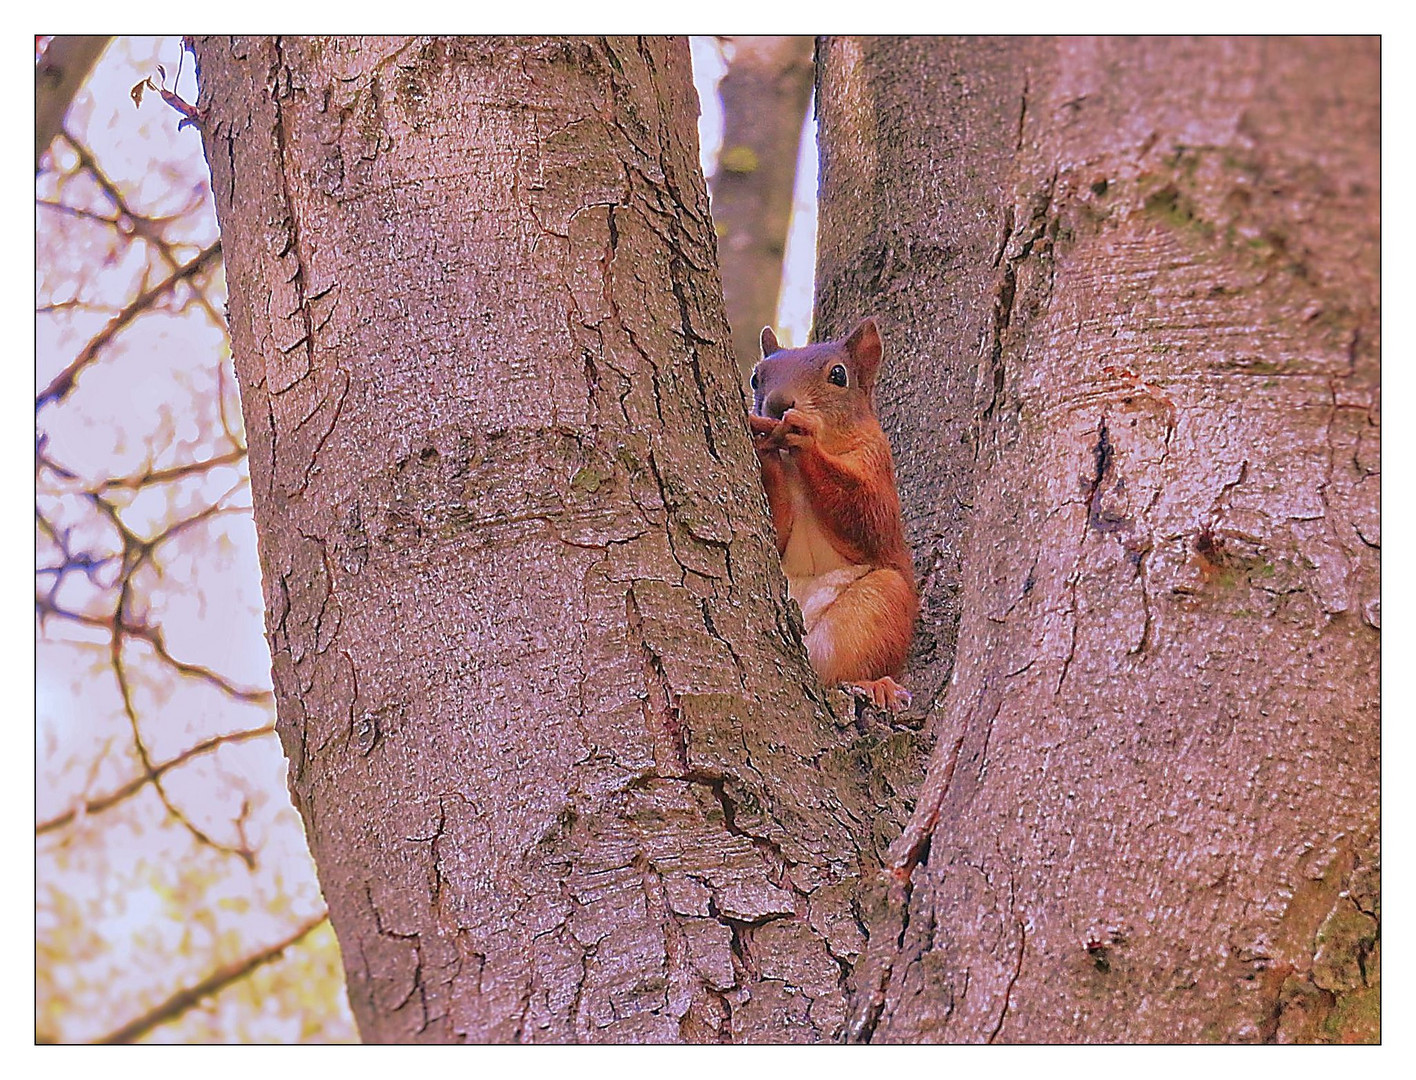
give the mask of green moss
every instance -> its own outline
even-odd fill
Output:
[[[1316,936],[1312,978],[1315,984],[1334,993],[1356,990],[1364,984],[1363,961],[1375,943],[1377,936],[1377,922],[1349,901],[1341,901],[1323,923]]]
[[[650,801],[642,801],[635,804],[629,815],[629,819],[642,826],[652,826],[666,821],[666,816],[660,807]]]
[[[875,742],[866,751],[874,769],[887,770],[911,764],[917,750],[918,738],[917,733],[910,731],[895,731],[883,739]],[[856,744],[860,746],[866,740],[861,740]]]
[[[1182,144],[1174,146],[1173,153],[1161,159],[1172,168],[1184,173],[1188,177],[1193,177],[1198,167],[1203,152],[1194,148]]]
[[[1221,566],[1213,577],[1211,583],[1214,589],[1221,591],[1231,590],[1239,581],[1241,576],[1234,566]]]
[[[429,92],[421,71],[415,67],[401,67],[395,80],[395,101],[416,118],[423,110],[428,100]]]
[[[1374,1044],[1380,1042],[1380,986],[1355,990],[1339,996],[1332,1010],[1322,1023],[1322,1034],[1328,1041],[1347,1044]]]
[[[763,807],[755,791],[751,787],[734,785],[727,793],[729,797],[735,804],[735,817],[741,820],[754,820],[761,819],[764,815]]]
[[[578,492],[585,494],[593,494],[610,478],[610,474],[600,472],[589,466],[582,466],[571,477],[571,487]]]
[[[1214,226],[1198,217],[1194,204],[1189,198],[1182,195],[1174,185],[1167,185],[1145,197],[1144,212],[1177,231],[1196,231],[1208,238],[1214,235]]]

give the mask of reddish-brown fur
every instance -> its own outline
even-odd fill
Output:
[[[770,328],[762,331],[763,359],[754,371],[754,414],[749,418],[785,572],[807,623],[807,647],[814,666],[825,683],[849,683],[883,707],[901,707],[910,697],[893,679],[901,673],[912,636],[918,605],[909,550],[905,542],[888,441],[875,416],[873,395],[882,348],[875,322],[867,318],[847,339],[790,350],[780,350]],[[833,373],[846,376],[847,386],[837,386],[830,380]]]

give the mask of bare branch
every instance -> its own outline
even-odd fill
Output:
[[[154,306],[158,300],[169,294],[178,283],[194,277],[213,265],[220,254],[221,246],[219,240],[203,250],[190,261],[180,266],[167,277],[138,296],[112,319],[84,348],[74,360],[60,372],[36,398],[36,410],[43,408],[46,404],[62,402],[72,390],[76,378],[83,369],[90,365],[119,332],[140,315]]]
[[[201,462],[192,462],[159,470],[149,469],[141,474],[128,477],[105,479],[100,486],[100,490],[104,491],[116,488],[136,489],[149,484],[169,482],[225,465],[235,465],[245,458],[245,451],[239,447]]]
[[[73,809],[36,825],[36,835],[43,835],[60,829],[72,823],[81,814],[87,816],[102,812],[136,794],[151,781],[151,777],[145,775],[136,777],[109,794],[87,800],[81,810]],[[159,776],[197,757],[211,752],[224,745],[241,743],[271,734],[275,731],[273,723],[258,727],[211,737],[188,748],[172,758],[153,766],[153,776]]]
[[[222,504],[225,498],[245,483],[244,479],[216,502],[147,539],[139,538],[122,520],[117,507],[94,491],[84,492],[87,499],[117,528],[123,545],[122,570],[117,586],[117,597],[112,615],[91,615],[59,608],[55,598],[64,574],[68,569],[82,569],[89,574],[96,563],[89,556],[75,557],[67,545],[67,535],[48,523],[37,509],[36,516],[39,528],[59,546],[65,562],[58,567],[43,567],[38,573],[55,575],[49,591],[36,593],[36,610],[41,621],[53,616],[104,630],[110,641],[110,663],[118,686],[125,716],[128,720],[134,749],[142,768],[141,784],[150,783],[170,815],[202,845],[240,857],[249,868],[254,866],[255,856],[245,836],[244,819],[246,808],[236,823],[239,845],[222,844],[194,823],[170,798],[161,779],[167,767],[154,765],[143,737],[122,652],[126,639],[143,640],[165,663],[181,675],[199,679],[239,700],[266,705],[272,701],[271,692],[241,688],[207,667],[178,660],[169,651],[160,628],[129,618],[134,576],[143,563],[151,560],[157,547],[181,531],[213,516],[236,511]],[[70,475],[67,470],[45,457],[43,446],[37,452],[38,460],[58,475]]]
[[[170,652],[160,628],[141,623],[131,623],[116,616],[92,615],[61,608],[53,601],[52,591],[47,595],[36,594],[36,610],[41,619],[52,617],[106,631],[111,634],[140,640],[148,644],[160,658],[180,674],[204,681],[234,699],[257,705],[269,705],[273,700],[271,692],[240,687],[206,667],[177,659]],[[42,568],[39,573],[58,573],[67,568]],[[85,569],[84,564],[75,563],[72,569]]]
[[[97,1044],[131,1043],[141,1038],[160,1025],[177,1018],[207,998],[248,975],[262,966],[278,958],[287,949],[297,944],[327,920],[327,915],[322,913],[298,928],[286,939],[246,958],[221,967],[193,986],[180,991],[152,1010],[108,1035],[92,1040]]]
[[[40,158],[60,131],[70,104],[110,40],[108,36],[64,35],[54,37],[36,66],[36,141],[35,164],[38,172]]]
[[[116,209],[114,224],[123,235],[136,235],[154,247],[171,270],[177,270],[181,264],[173,245],[166,237],[163,229],[170,223],[202,207],[204,198],[200,192],[185,206],[174,214],[160,217],[141,214],[132,208],[119,188],[108,176],[86,145],[69,131],[65,130],[61,133],[77,155],[81,169],[88,172]],[[218,312],[201,290],[194,287],[195,297],[215,326],[225,331],[227,327],[225,316]]]
[[[119,215],[108,216],[80,207],[71,206],[65,203],[51,200],[36,198],[36,206],[85,220],[89,220],[117,228],[122,220]]]
[[[117,681],[124,712],[129,722],[132,740],[146,779],[152,786],[170,815],[189,832],[198,843],[226,853],[237,855],[250,868],[254,868],[255,860],[254,853],[247,847],[236,848],[219,842],[199,827],[173,803],[164,786],[160,775],[156,771],[142,735],[136,708],[133,703],[128,677],[122,656],[123,634],[121,630],[121,617],[129,583],[125,580],[119,604],[119,616],[115,623],[110,652],[111,664]]]

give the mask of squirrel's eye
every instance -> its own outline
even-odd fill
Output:
[[[750,381],[750,386],[755,391],[758,387],[758,377],[756,372],[754,371],[751,376]]]
[[[848,377],[846,369],[843,365],[837,364],[832,367],[828,375],[828,381],[833,384],[840,387],[846,387],[848,384]]]

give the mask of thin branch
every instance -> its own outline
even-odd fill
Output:
[[[74,217],[107,225],[118,229],[122,220],[121,216],[106,216],[84,208],[71,206],[65,203],[41,198],[36,198],[36,205],[41,208],[45,208]]]
[[[129,574],[136,572],[144,562],[153,561],[152,557],[157,548],[180,533],[213,517],[234,513],[245,513],[250,507],[224,505],[226,500],[250,482],[243,476],[214,502],[198,512],[175,522],[147,540],[142,540],[134,535],[121,520],[116,507],[90,492],[89,498],[109,516],[125,540],[138,553],[129,566]]]
[[[177,660],[169,651],[159,627],[125,624],[124,632],[130,636],[147,642],[157,655],[180,674],[206,682],[234,699],[253,704],[268,705],[274,701],[271,691],[242,689],[222,676],[203,666]]]
[[[73,809],[36,825],[36,835],[43,835],[70,825],[79,815],[88,816],[102,812],[138,793],[150,782],[150,778],[144,775],[136,777],[109,794],[87,800],[80,809]],[[274,724],[267,724],[259,727],[223,734],[206,739],[183,751],[171,759],[154,765],[152,774],[159,776],[197,757],[211,752],[224,745],[241,743],[271,734],[275,731]]]
[[[77,375],[95,360],[103,348],[107,346],[119,332],[172,291],[177,284],[194,277],[212,265],[221,254],[221,243],[217,241],[203,250],[189,262],[181,265],[167,277],[142,293],[112,319],[84,348],[79,354],[36,398],[36,412],[47,404],[62,402],[72,390]]]
[[[77,482],[79,478],[76,473],[49,457],[47,453],[49,437],[47,433],[43,433],[37,438],[36,457],[36,469],[37,475],[40,468],[47,468],[63,479]]]
[[[205,666],[179,660],[170,653],[160,628],[141,623],[131,623],[114,615],[91,615],[62,608],[53,602],[53,590],[46,595],[36,594],[36,610],[42,620],[51,617],[102,630],[110,634],[140,640],[148,644],[159,657],[180,674],[206,682],[232,698],[250,704],[269,705],[274,701],[271,691],[249,689],[238,686]],[[58,573],[61,568],[44,568],[40,573]]]
[[[110,664],[117,683],[124,713],[128,720],[133,746],[142,770],[139,785],[150,783],[169,814],[201,844],[237,856],[252,868],[256,858],[245,835],[244,818],[249,807],[243,807],[242,816],[236,823],[239,845],[223,844],[194,823],[171,799],[161,778],[171,765],[155,765],[144,740],[123,654],[124,644],[132,638],[145,642],[159,658],[180,675],[201,680],[235,699],[268,706],[274,698],[269,691],[241,688],[211,669],[175,658],[169,650],[161,628],[131,617],[134,577],[144,562],[154,562],[154,553],[159,546],[187,528],[221,514],[237,512],[222,503],[247,482],[242,479],[215,502],[147,539],[139,537],[124,523],[117,507],[93,490],[82,494],[118,531],[123,548],[116,602],[111,615],[92,615],[60,608],[55,600],[66,571],[81,568],[91,575],[91,558],[74,556],[69,547],[67,532],[56,529],[36,508],[37,526],[58,545],[65,560],[61,566],[40,568],[39,574],[54,574],[53,583],[47,592],[36,591],[36,608],[41,627],[49,616],[104,630],[109,639]],[[43,444],[37,449],[37,460],[60,476],[71,475],[65,468],[47,458]]]
[[[245,451],[239,447],[199,462],[192,462],[159,470],[149,469],[141,474],[128,477],[105,479],[98,490],[105,491],[115,488],[135,489],[150,484],[163,483],[193,475],[216,467],[239,463],[245,456]]]
[[[198,843],[241,858],[248,868],[255,868],[255,855],[248,847],[238,848],[219,842],[200,828],[181,810],[173,803],[163,784],[161,776],[156,772],[142,734],[122,655],[123,634],[120,629],[123,608],[128,592],[129,582],[125,580],[120,596],[118,613],[111,642],[111,665],[117,681],[124,712],[129,722],[132,740],[146,779],[153,787],[170,816],[185,828]]]
[[[170,269],[175,270],[181,265],[172,244],[167,240],[163,230],[167,224],[197,209],[204,201],[200,193],[176,214],[160,217],[144,215],[133,210],[118,187],[107,175],[86,145],[65,129],[62,134],[78,157],[81,168],[89,173],[114,206],[118,215],[115,227],[126,234],[136,235],[155,247]],[[214,324],[224,332],[228,329],[225,317],[218,312],[200,289],[194,289],[198,301]]]
[[[123,545],[123,567],[117,586],[118,592],[113,614],[106,616],[89,615],[60,608],[54,600],[65,568],[50,568],[56,579],[47,594],[36,593],[36,608],[42,628],[45,617],[56,617],[105,630],[110,639],[110,664],[118,686],[124,714],[128,718],[133,746],[142,769],[142,782],[151,784],[169,814],[201,844],[240,857],[248,867],[254,867],[255,856],[244,834],[244,817],[236,823],[240,846],[221,843],[195,824],[171,799],[162,780],[163,771],[155,765],[144,740],[123,655],[124,643],[132,637],[146,642],[160,658],[181,675],[197,678],[240,700],[267,705],[272,699],[271,693],[240,688],[208,668],[176,659],[169,651],[160,628],[130,619],[134,575],[145,561],[151,561],[157,547],[182,530],[216,515],[235,511],[221,503],[245,482],[240,482],[218,500],[196,514],[175,523],[149,539],[139,538],[122,520],[117,508],[94,491],[84,493],[93,506],[108,518],[120,534]],[[67,560],[73,561],[63,536],[37,513],[37,518],[59,545]],[[63,475],[63,469],[44,459],[48,466]]]
[[[251,956],[221,967],[193,986],[180,991],[149,1012],[109,1034],[92,1041],[97,1044],[113,1044],[134,1042],[162,1024],[177,1018],[210,996],[245,977],[260,967],[278,958],[286,950],[297,944],[327,920],[327,915],[323,913],[300,926],[286,939]]]

